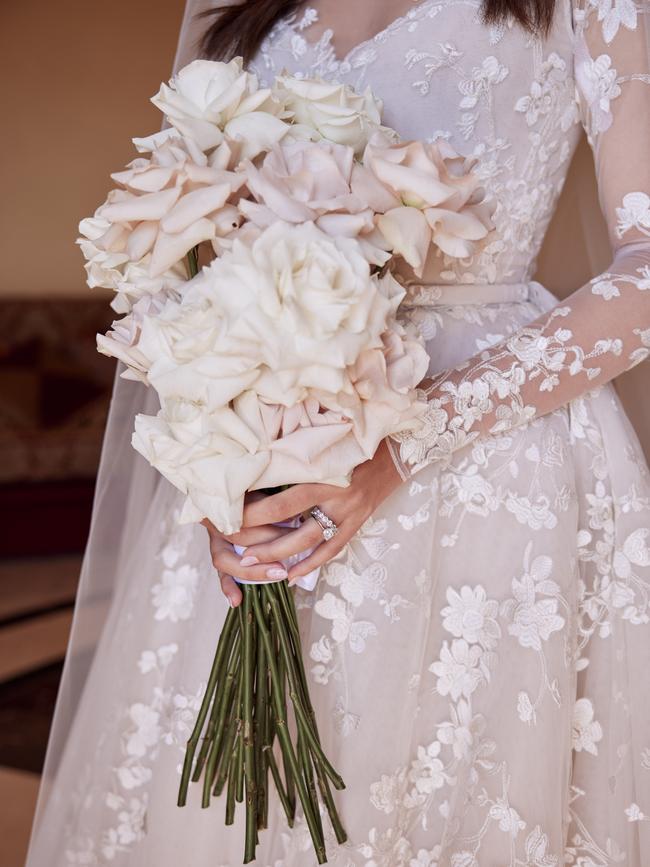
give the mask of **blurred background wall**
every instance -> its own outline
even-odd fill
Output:
[[[107,192],[109,171],[118,170],[132,155],[130,137],[157,129],[161,115],[147,100],[157,90],[160,80],[169,76],[184,4],[182,0],[158,0],[154,2],[119,0],[98,4],[75,0],[23,0],[2,5],[0,13],[0,68],[4,84],[0,95],[6,152],[1,164],[3,198],[0,235],[5,251],[0,288],[1,297],[87,297],[79,253],[74,244],[79,217],[91,213]]]
[[[105,293],[86,288],[80,253],[74,244],[79,219],[91,213],[109,188],[109,174],[133,156],[129,138],[156,130],[161,118],[147,99],[170,73],[184,0],[116,0],[98,5],[76,0],[21,0],[0,6],[0,112],[4,122],[0,168],[0,482],[0,803],[0,863],[5,867],[21,865],[65,646],[79,566],[88,526],[94,481],[113,375],[113,363],[95,352],[95,332],[105,330],[112,318]],[[539,262],[538,278],[563,297],[609,263],[608,244],[593,184],[582,184],[594,173],[589,149],[582,141]],[[627,399],[628,411],[640,429],[650,430],[650,402]],[[625,397],[634,383],[648,383],[648,362],[622,378],[618,386]],[[579,206],[584,201],[594,218],[588,232],[581,229]]]
[[[94,351],[95,333],[106,328],[113,317],[104,294],[86,288],[81,256],[75,245],[78,221],[102,202],[109,185],[108,173],[121,167],[131,156],[130,136],[157,130],[161,115],[147,100],[170,73],[184,0],[112,0],[108,3],[90,3],[79,0],[23,0],[0,4],[0,112],[3,122],[0,168],[0,480],[0,804],[0,865],[18,867],[23,863],[35,795],[69,627],[114,368],[112,362]]]

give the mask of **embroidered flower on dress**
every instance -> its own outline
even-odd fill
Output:
[[[442,761],[438,758],[441,748],[440,742],[436,739],[426,747],[418,746],[416,759],[412,762],[409,774],[409,780],[414,783],[418,794],[430,794],[444,785],[446,778]]]
[[[610,102],[621,94],[617,71],[612,65],[611,56],[602,54],[594,60],[590,56],[576,66],[576,79],[579,87],[590,110],[590,130],[592,135],[596,135],[609,129],[612,123],[612,118]]]
[[[431,850],[419,849],[415,857],[410,859],[408,867],[438,867],[439,860],[441,853],[441,845],[437,845]]]
[[[607,301],[620,296],[620,291],[616,283],[611,280],[598,279],[592,282],[592,294],[602,296]]]
[[[449,605],[442,609],[443,627],[457,638],[462,638],[469,644],[479,644],[486,649],[490,649],[494,647],[501,636],[501,629],[496,620],[498,613],[498,602],[494,600],[488,600],[485,590],[481,585],[477,585],[473,588],[465,584],[459,592],[449,586],[446,596]]]
[[[480,665],[484,653],[478,645],[470,645],[463,639],[454,639],[450,647],[448,642],[444,641],[440,654],[440,658],[429,666],[429,670],[438,678],[436,686],[437,692],[443,696],[450,695],[453,700],[457,702],[461,695],[468,697],[472,694],[480,682],[486,678],[486,672]]]
[[[598,20],[602,22],[603,39],[608,44],[612,42],[621,25],[630,30],[635,30],[637,25],[637,8],[634,0],[591,0],[598,10]]]
[[[163,570],[162,581],[151,588],[153,606],[156,610],[154,619],[161,620],[167,619],[173,622],[189,619],[192,614],[194,603],[194,598],[198,582],[198,571],[193,567],[186,564],[175,570]]]
[[[616,229],[616,233],[619,238],[631,229],[635,229],[645,235],[650,236],[650,195],[643,192],[634,192],[626,194],[623,198],[622,207],[616,209],[616,214],[618,219],[618,223]]]
[[[596,744],[603,738],[602,726],[594,718],[594,709],[591,701],[584,697],[577,700],[574,707],[572,735],[572,742],[573,748],[576,752],[585,751],[595,755],[599,754]]]
[[[542,63],[538,77],[531,82],[530,93],[520,98],[515,105],[515,110],[525,114],[527,125],[532,127],[541,116],[548,115],[555,103],[557,86],[563,84],[567,77],[566,62],[554,52],[548,56],[547,60]]]
[[[520,579],[514,578],[512,582],[513,598],[503,603],[501,607],[502,614],[512,619],[507,632],[517,638],[521,646],[541,651],[542,641],[548,640],[553,632],[561,630],[565,624],[565,619],[558,614],[558,598],[560,590],[557,583],[550,579],[553,563],[550,557],[540,555],[533,560],[530,567]],[[527,561],[533,544],[529,542],[525,554],[525,561]],[[540,599],[538,593],[545,597]]]
[[[141,703],[134,703],[129,710],[129,716],[132,723],[135,727],[127,736],[126,745],[126,753],[130,756],[142,757],[146,754],[149,747],[154,746],[158,741],[161,733],[160,722],[160,714],[152,708]]]
[[[625,813],[627,817],[629,822],[632,822],[648,820],[648,817],[643,813],[638,804],[632,803],[629,807],[625,809]]]
[[[514,837],[524,828],[526,824],[520,817],[517,811],[511,807],[504,798],[498,798],[496,802],[490,809],[489,815],[493,819],[498,821],[500,829]]]
[[[391,775],[382,775],[380,780],[370,785],[370,801],[375,808],[384,813],[389,814],[393,812],[401,801],[404,794],[406,782],[406,769],[401,768]]]

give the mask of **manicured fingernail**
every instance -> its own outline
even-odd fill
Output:
[[[242,557],[240,561],[240,565],[245,567],[255,565],[259,563],[259,559],[252,555],[247,555]]]
[[[231,597],[227,597],[228,599],[229,604],[231,608],[233,608],[235,607],[233,601]]]
[[[281,568],[274,567],[266,571],[266,576],[273,580],[280,580],[288,578],[288,572]]]
[[[293,586],[299,580],[299,576],[297,577],[295,577],[289,580],[288,585],[289,586]]]

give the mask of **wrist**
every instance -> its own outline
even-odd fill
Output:
[[[381,493],[382,500],[389,496],[394,491],[401,486],[406,477],[402,473],[396,461],[392,446],[397,446],[397,457],[399,457],[398,445],[387,436],[380,444],[371,463],[373,464],[373,476],[377,475],[378,488]]]
[[[388,452],[393,463],[396,474],[397,474],[402,482],[407,481],[411,476],[411,469],[405,464],[400,455],[400,443],[391,437],[387,437],[385,441]]]

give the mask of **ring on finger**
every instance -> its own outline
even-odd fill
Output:
[[[339,529],[335,522],[317,506],[315,506],[310,510],[310,514],[321,528],[322,534],[325,541],[329,541],[335,536]]]

